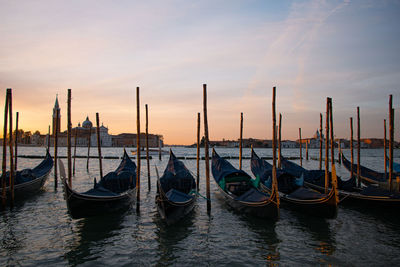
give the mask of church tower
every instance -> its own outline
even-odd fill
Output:
[[[60,133],[61,123],[61,114],[58,99],[58,94],[56,97],[55,104],[53,110],[53,114],[52,118],[53,120],[52,131],[52,135],[55,136],[56,130],[56,122],[58,121],[59,128],[58,126],[57,132]],[[57,118],[57,109],[58,111],[59,116]]]

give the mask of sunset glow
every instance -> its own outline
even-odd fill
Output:
[[[135,87],[140,86],[142,126],[144,132],[145,104],[149,105],[149,132],[163,135],[166,144],[193,144],[196,139],[197,112],[202,112],[202,83],[208,86],[208,113],[210,140],[239,138],[240,111],[244,113],[244,137],[271,139],[271,105],[272,87],[277,86],[277,111],[283,114],[282,139],[297,139],[298,128],[302,128],[303,137],[311,137],[319,126],[319,114],[325,111],[326,97],[333,97],[335,133],[337,137],[349,138],[349,116],[355,118],[357,105],[361,111],[361,137],[383,137],[383,120],[388,118],[388,96],[392,93],[395,112],[395,140],[399,142],[400,64],[400,3],[396,1],[317,1],[96,1],[0,1],[1,26],[0,31],[0,104],[3,108],[6,88],[13,88],[13,110],[20,113],[20,129],[47,133],[57,93],[61,108],[62,132],[66,129],[67,89],[72,88],[72,124],[76,125],[88,116],[95,123],[95,112],[100,112],[100,119],[112,134],[136,131]]]

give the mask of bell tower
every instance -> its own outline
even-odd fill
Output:
[[[58,94],[57,94],[54,107],[53,109],[52,124],[53,122],[52,129],[52,135],[55,136],[56,130],[59,134],[60,133],[61,123],[61,114],[58,99]],[[58,129],[54,129],[56,128],[56,123],[58,120]],[[57,118],[57,110],[59,115]]]

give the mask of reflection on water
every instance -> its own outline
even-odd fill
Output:
[[[281,219],[276,222],[240,214],[230,209],[223,200],[218,199],[218,188],[211,178],[211,214],[207,215],[206,200],[199,198],[193,212],[186,219],[175,225],[169,226],[160,221],[154,200],[156,179],[154,165],[160,170],[164,169],[168,159],[164,156],[162,161],[155,159],[151,160],[151,173],[152,191],[148,192],[146,160],[142,160],[142,172],[141,209],[140,216],[135,212],[135,208],[118,217],[106,216],[77,220],[70,219],[61,187],[55,192],[53,174],[51,174],[43,192],[16,205],[12,211],[8,210],[0,213],[0,266],[15,265],[43,266],[88,265],[130,266],[134,265],[157,266],[173,265],[178,266],[243,266],[282,265],[286,266],[323,265],[357,265],[398,265],[398,260],[393,255],[400,255],[400,216],[395,212],[372,211],[369,207],[364,209],[359,207],[339,207],[337,219],[329,220],[308,216],[297,212],[281,209]],[[81,192],[93,187],[93,178],[98,176],[98,160],[91,158],[89,174],[86,170],[86,159],[76,159],[76,174],[73,180],[73,188]],[[372,168],[379,170],[383,165],[381,158],[382,150],[362,150],[362,161]],[[172,148],[177,157],[196,156],[196,148]],[[103,174],[113,170],[119,165],[120,159],[104,159],[103,164]],[[19,154],[34,155],[43,155],[43,148],[23,147]],[[19,166],[29,168],[37,165],[42,159],[29,159],[19,158]],[[105,156],[121,156],[123,148],[108,148],[103,150]],[[201,171],[200,183],[200,192],[205,195],[204,160],[199,163]],[[238,149],[218,148],[221,155],[238,156]],[[195,174],[196,160],[184,160],[186,167]],[[284,149],[283,154],[287,156],[298,156],[298,149]],[[318,168],[318,161],[309,160],[302,163],[308,168]],[[272,156],[271,149],[257,149],[260,156]],[[348,178],[348,171],[338,164],[337,173]],[[250,160],[243,160],[243,170],[250,173]],[[86,155],[86,148],[78,148],[77,155]],[[309,150],[310,156],[318,157],[319,150]],[[243,156],[250,157],[250,149],[244,149]],[[238,160],[230,159],[233,165],[238,167]],[[60,148],[60,154],[66,155],[66,148]],[[91,155],[97,155],[97,150],[92,150]]]
[[[70,265],[75,266],[85,262],[95,260],[103,253],[107,253],[106,249],[107,245],[112,245],[109,239],[118,234],[118,230],[121,229],[121,223],[124,217],[124,213],[111,216],[108,215],[86,218],[76,221],[76,231],[77,239],[65,255]]]
[[[167,225],[156,213],[154,216],[153,221],[157,227],[155,231],[156,235],[156,240],[158,243],[157,250],[158,258],[156,266],[165,266],[173,264],[175,260],[179,257],[180,253],[179,253],[183,248],[179,245],[181,241],[188,237],[193,231],[193,222],[196,216],[196,210],[190,213],[184,218],[175,224],[171,225]]]
[[[275,232],[276,222],[273,220],[267,220],[260,218],[245,215],[241,215],[241,220],[243,220],[248,228],[251,232],[255,233],[255,240],[256,246],[262,253],[261,257],[264,259],[267,265],[272,265],[280,260],[279,244],[281,241],[278,237],[276,231]]]
[[[2,218],[1,230],[2,234],[1,243],[2,250],[0,250],[0,257],[8,260],[3,265],[14,265],[18,264],[18,259],[15,259],[14,256],[18,251],[24,247],[24,236],[22,235],[15,234],[15,226],[11,225],[14,223],[18,223],[18,219],[12,214],[5,214],[7,213],[1,214],[0,215]]]

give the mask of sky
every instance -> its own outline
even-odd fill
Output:
[[[400,1],[351,0],[337,1],[310,0],[304,1],[235,1],[89,1],[12,1],[0,0],[0,93],[0,106],[4,106],[6,88],[13,88],[13,111],[19,111],[21,129],[47,133],[57,93],[61,108],[61,130],[67,128],[67,89],[72,88],[72,126],[83,122],[87,116],[94,123],[96,111],[111,134],[136,132],[136,87],[140,87],[141,130],[145,130],[145,103],[149,108],[149,132],[163,135],[166,144],[192,144],[196,142],[197,112],[203,117],[203,84],[207,84],[209,136],[210,140],[239,139],[240,113],[244,113],[244,138],[272,139],[272,86],[277,88],[277,112],[282,114],[282,139],[298,139],[298,129],[302,127],[302,138],[311,137],[319,127],[320,112],[325,116],[326,97],[332,97],[335,137],[350,138],[349,118],[353,117],[356,129],[356,107],[360,107],[361,138],[383,137],[383,120],[388,118],[389,95],[393,94],[393,106],[395,110],[395,140],[400,140],[400,52]]]

